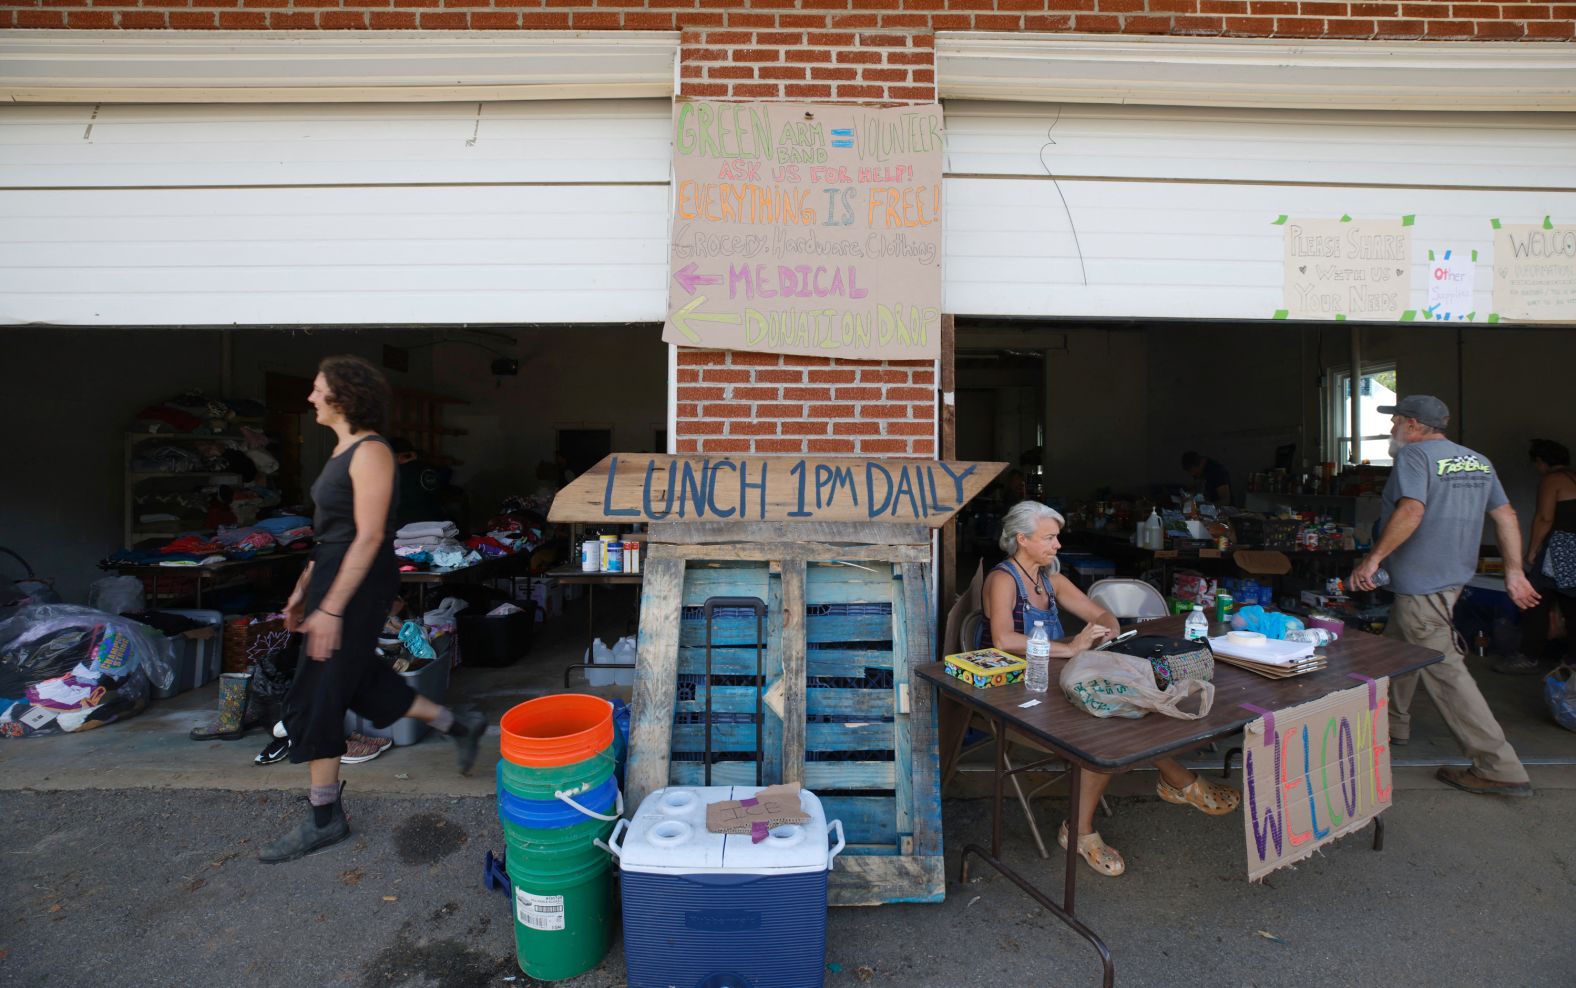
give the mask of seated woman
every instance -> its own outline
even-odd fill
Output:
[[[984,582],[982,604],[985,620],[981,622],[978,647],[994,647],[1023,656],[1027,646],[1026,629],[1043,620],[1051,640],[1051,658],[1065,660],[1095,646],[1116,632],[1118,619],[1088,597],[1059,572],[1059,534],[1065,522],[1061,514],[1037,501],[1022,501],[1010,509],[1004,517],[999,544],[1010,557],[991,571]],[[1207,781],[1171,758],[1160,758],[1153,761],[1161,776],[1156,793],[1167,802],[1190,805],[1209,815],[1224,815],[1237,808],[1240,794],[1229,786]],[[1123,856],[1104,842],[1093,828],[1093,814],[1112,776],[1085,769],[1081,774],[1077,850],[1095,871],[1112,877],[1125,872]],[[1060,617],[1063,608],[1087,623],[1080,633],[1065,638]],[[1064,820],[1057,840],[1067,848],[1068,826]],[[1052,665],[1052,681],[1059,679],[1059,667]]]

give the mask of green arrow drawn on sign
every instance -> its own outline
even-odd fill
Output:
[[[701,338],[689,326],[690,320],[699,321],[738,324],[742,318],[736,313],[731,314],[703,313],[697,311],[700,306],[707,301],[707,296],[697,296],[672,314],[671,320],[675,328],[695,343],[701,342]]]

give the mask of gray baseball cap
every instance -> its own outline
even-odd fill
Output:
[[[1443,429],[1449,421],[1449,408],[1442,400],[1430,395],[1407,395],[1394,406],[1378,406],[1377,411],[1383,414],[1392,414],[1414,419],[1423,424],[1436,429]]]

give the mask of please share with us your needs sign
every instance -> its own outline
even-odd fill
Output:
[[[942,111],[937,103],[884,109],[848,105],[677,101],[674,108],[674,187],[668,310],[662,339],[678,345],[865,359],[933,359],[938,355],[941,307]]]
[[[1255,882],[1274,870],[1302,860],[1327,843],[1362,828],[1391,805],[1393,783],[1388,742],[1388,678],[1377,678],[1364,685],[1334,693],[1313,702],[1270,713],[1250,723],[1245,730],[1243,807],[1249,878]]]
[[[689,456],[623,453],[611,455],[559,491],[549,512],[550,522],[645,523],[655,521],[740,521],[921,523],[938,528],[1005,469],[1006,463],[784,456]]]

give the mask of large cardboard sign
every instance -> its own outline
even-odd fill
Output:
[[[862,359],[933,359],[938,355],[942,289],[941,244],[943,140],[942,109],[936,104],[883,109],[848,105],[677,101],[674,108],[674,186],[668,312],[662,339],[680,345]]]
[[[666,455],[620,453],[608,457],[558,492],[548,515],[551,522],[610,522],[624,524],[658,521],[847,521],[926,524],[938,528],[1008,466],[1004,463],[892,459],[814,458],[790,456]]]
[[[1411,229],[1403,219],[1345,219],[1292,218],[1284,224],[1284,294],[1286,311],[1291,319],[1400,320],[1408,307],[1410,291]]]
[[[1250,723],[1245,731],[1243,807],[1249,878],[1255,882],[1275,870],[1304,859],[1321,847],[1364,826],[1391,804],[1392,780],[1388,739],[1388,678],[1381,678],[1307,704],[1272,713]]]
[[[1576,225],[1546,222],[1542,225],[1522,224],[1497,224],[1494,234],[1493,281],[1494,308],[1500,318],[1530,321],[1567,321],[1576,319]]]

